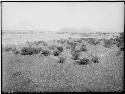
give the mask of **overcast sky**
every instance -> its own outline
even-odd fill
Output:
[[[29,3],[23,2],[6,2],[2,3],[2,22],[3,30],[7,29],[12,30],[16,29],[17,30],[31,29],[44,30],[58,30],[65,27],[74,28],[82,28],[87,27],[95,31],[100,31],[119,32],[123,32],[124,24],[124,3],[122,2],[77,2],[27,2]]]

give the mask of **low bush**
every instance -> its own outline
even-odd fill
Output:
[[[70,46],[66,46],[66,49],[70,49]]]
[[[65,57],[60,57],[58,63],[64,63],[66,59]]]
[[[81,48],[80,46],[80,51],[87,51],[86,45],[82,44]]]
[[[32,55],[33,54],[33,50],[31,48],[27,47],[23,47],[21,50],[21,55]]]
[[[119,47],[121,51],[124,51],[124,38],[123,37],[120,37],[115,39],[117,41],[116,45],[117,43],[117,47]]]
[[[104,41],[104,45],[103,46],[107,48],[109,48],[113,45],[113,41],[108,39],[104,39],[106,40],[102,40]]]
[[[17,50],[16,50],[12,53],[14,54],[18,54],[21,53]]]
[[[58,48],[57,46],[57,51],[58,49],[61,53],[63,51],[63,47],[59,46]]]
[[[49,50],[55,50],[56,48],[56,46],[52,45],[49,47]]]
[[[88,39],[88,43],[89,43],[93,45],[98,45],[100,42],[98,40],[91,38]]]
[[[35,48],[27,47],[23,47],[21,50],[21,54],[24,55],[30,55],[37,54],[42,50],[39,48]]]
[[[91,62],[95,63],[99,63],[99,58],[97,57],[93,57],[91,60]]]
[[[3,47],[4,51],[8,52],[12,52],[16,50],[16,48],[14,47],[4,47],[4,49]]]
[[[72,57],[72,59],[75,60],[79,60],[80,52],[80,50],[73,50],[71,51]]]
[[[42,54],[45,56],[49,56],[50,55],[50,51],[46,50],[42,50],[44,51],[41,51],[41,55]]]
[[[75,42],[70,45],[71,46],[71,50],[74,50],[76,48],[77,44],[77,42],[76,44]]]
[[[4,49],[4,51],[8,52],[12,50],[12,48],[10,47],[6,47],[2,49]]]
[[[80,59],[76,62],[80,65],[86,65],[90,63],[90,60],[86,58],[81,58],[83,59]]]
[[[55,50],[53,53],[54,56],[59,56],[60,53],[62,53],[58,50]]]

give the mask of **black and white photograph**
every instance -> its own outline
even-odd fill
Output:
[[[29,93],[58,92],[124,92],[124,7],[124,2],[1,2],[1,22],[2,26],[1,35],[1,66],[2,80],[1,78],[2,90],[0,90],[4,93],[23,93],[31,92]]]

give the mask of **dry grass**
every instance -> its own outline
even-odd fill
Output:
[[[3,58],[2,65],[3,75],[3,79],[2,81],[3,85],[2,90],[5,92],[36,92],[34,91],[41,92],[45,91],[48,92],[55,92],[59,91],[64,92],[77,92],[82,91],[84,92],[105,91],[109,92],[114,91],[122,91],[123,89],[123,60],[124,62],[123,55],[125,53],[121,52],[118,56],[115,55],[118,50],[112,47],[113,48],[105,48],[101,45],[93,45],[90,44],[86,45],[87,51],[83,52],[80,54],[80,58],[84,57],[89,59],[90,60],[94,57],[98,57],[100,61],[96,64],[91,62],[85,66],[73,63],[74,62],[71,58],[70,56],[71,54],[69,49],[68,49],[60,54],[59,56],[60,58],[56,58],[58,57],[53,55],[47,56],[43,56],[38,54],[32,55],[28,55],[14,54],[6,52],[3,52],[2,56]],[[60,60],[62,54],[65,56],[66,60],[65,62],[61,64],[57,62]],[[107,54],[103,55],[104,51]],[[63,61],[63,57],[62,59],[61,63]]]

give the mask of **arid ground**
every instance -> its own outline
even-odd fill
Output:
[[[120,46],[117,46],[117,43],[112,44],[114,43],[105,44],[103,40],[96,42],[90,39],[84,40],[86,39],[78,39],[70,40],[72,39],[66,40],[58,40],[52,42],[46,43],[42,41],[33,43],[27,43],[27,45],[23,46],[17,46],[3,47],[2,52],[2,91],[5,92],[108,92],[123,91],[123,84],[124,54],[124,50],[121,50]]]

